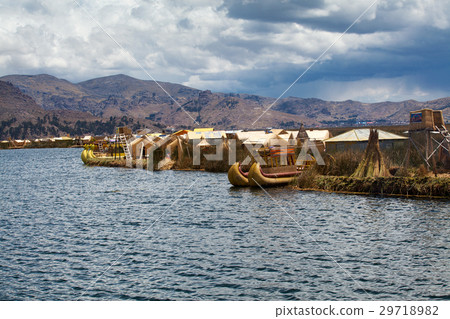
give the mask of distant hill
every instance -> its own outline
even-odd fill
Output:
[[[323,125],[329,125],[333,126],[340,125],[355,125],[359,123],[370,122],[374,122],[378,124],[396,124],[407,123],[409,120],[409,112],[425,108],[429,108],[443,111],[447,119],[450,120],[450,98],[446,98],[425,102],[420,102],[413,100],[398,102],[365,103],[349,100],[341,102],[325,101],[318,99],[302,99],[291,97],[280,101],[273,109],[291,114],[296,114],[302,116],[308,116],[312,119],[316,120]]]
[[[16,87],[9,83],[0,81],[0,121],[9,120],[15,118],[20,121],[35,119],[39,116],[44,117],[45,112],[31,97],[25,94]]]
[[[243,94],[234,94],[212,93],[208,91],[203,91],[172,83],[160,82],[166,93],[153,81],[140,80],[124,75],[116,75],[94,79],[76,84],[48,75],[37,75],[33,76],[19,75],[8,75],[0,78],[0,80],[11,82],[26,94],[30,96],[45,110],[67,109],[88,112],[96,116],[103,118],[127,116],[138,119],[149,119],[165,125],[190,127],[194,125],[193,118],[202,125],[213,126],[220,128],[243,127],[251,127],[253,122],[261,113],[264,106],[269,106],[273,99]],[[272,110],[257,123],[261,126],[278,126],[283,123],[293,122],[296,127],[301,120],[307,124],[318,124],[318,122],[309,118]]]
[[[93,79],[79,83],[74,83],[48,75],[42,75],[9,75],[0,78],[1,81],[8,81],[34,100],[45,111],[67,110],[80,112],[105,121],[115,117],[119,119],[125,117],[150,125],[183,127],[190,128],[194,127],[193,117],[201,126],[212,126],[218,129],[279,127],[286,128],[297,128],[301,122],[308,126],[349,126],[367,122],[374,122],[378,124],[396,124],[408,122],[409,111],[426,107],[443,110],[445,118],[449,119],[450,97],[427,102],[420,102],[412,100],[396,102],[364,103],[350,100],[337,102],[308,98],[289,97],[281,99],[253,126],[252,124],[261,113],[274,102],[274,98],[246,94],[214,93],[210,91],[203,91],[177,84],[163,82],[159,83],[170,95],[163,91],[155,82],[136,79],[125,75],[115,75]]]
[[[98,135],[112,133],[115,127],[125,125],[137,128],[147,127],[157,129],[154,122],[147,120],[140,122],[128,117],[124,116],[120,118],[112,117],[108,119],[104,119],[93,115],[89,112],[84,112],[75,110],[65,109],[44,110],[34,99],[9,82],[0,81],[0,139],[13,138],[19,139],[30,138],[65,135],[69,134],[73,136],[94,133]]]

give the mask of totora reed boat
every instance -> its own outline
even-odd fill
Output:
[[[301,172],[312,165],[316,161],[310,154],[302,166],[297,166],[294,161],[295,147],[289,148],[272,147],[262,149],[259,152],[264,159],[264,166],[257,162],[254,162],[251,166],[248,172],[245,172],[242,167],[241,163],[237,162],[232,165],[228,172],[228,178],[231,184],[235,186],[276,186],[288,184],[294,181]]]

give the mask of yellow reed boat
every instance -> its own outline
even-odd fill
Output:
[[[228,171],[228,178],[231,184],[235,186],[275,186],[288,184],[294,181],[301,172],[311,166],[316,161],[310,154],[308,160],[301,166],[295,165],[295,147],[291,147],[274,147],[264,148],[258,151],[266,163],[262,166],[259,162],[254,162],[248,172],[245,172],[242,168],[239,162],[233,164]]]

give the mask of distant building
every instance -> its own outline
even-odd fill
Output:
[[[84,136],[82,139],[81,137],[81,141],[83,145],[88,144],[90,143],[93,137],[89,135]]]
[[[370,132],[370,129],[354,129],[349,131],[331,138],[325,140],[326,150],[328,152],[337,152],[349,150],[356,150],[363,151],[366,149]],[[408,139],[407,137],[397,135],[386,131],[378,130],[379,136],[379,143],[381,149],[388,149],[400,147],[405,146]]]
[[[154,144],[158,142],[161,138],[157,136],[143,135],[145,136],[141,136],[134,139],[129,142],[129,146],[132,158],[135,159],[139,159],[144,158],[149,154],[149,150]]]
[[[225,131],[215,131],[207,129],[206,130],[202,129],[200,130],[188,131],[187,134],[188,140],[190,143],[194,143],[198,144],[200,141],[198,140],[205,140],[209,142],[215,140],[222,140],[227,138]]]
[[[280,129],[271,129],[264,131],[259,131],[237,132],[234,137],[240,142],[245,145],[257,145],[265,147],[275,146],[296,145],[295,134],[291,132]]]

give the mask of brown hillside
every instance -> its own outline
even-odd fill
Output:
[[[112,133],[116,126],[128,125],[135,128],[148,127],[156,130],[155,123],[149,120],[137,121],[132,118],[125,117],[108,119],[109,120],[99,118],[88,112],[83,112],[75,110],[62,109],[52,110],[44,110],[29,96],[25,94],[11,83],[0,81],[0,139],[14,138],[18,139],[65,135],[70,134],[74,136],[85,134],[91,134],[95,133],[99,135]]]
[[[68,110],[86,112],[103,119],[114,117],[120,118],[125,116],[142,121],[158,122],[162,125],[194,127],[193,118],[202,126],[213,126],[217,128],[257,128],[270,127],[297,128],[301,122],[308,126],[342,126],[363,125],[367,122],[373,122],[378,125],[406,124],[410,111],[426,107],[443,110],[445,118],[450,120],[450,98],[446,98],[425,102],[411,100],[399,102],[364,103],[356,101],[326,101],[318,99],[307,99],[292,97],[280,99],[253,127],[253,123],[276,99],[246,94],[228,94],[203,91],[177,84],[161,82],[161,86],[169,93],[171,98],[154,82],[141,80],[124,75],[117,75],[98,78],[75,84],[47,75],[26,76],[22,75],[11,75],[0,78],[0,80],[9,81],[33,98],[44,110]]]
[[[12,118],[16,118],[19,121],[29,120],[37,118],[39,116],[43,117],[45,111],[29,96],[23,93],[17,88],[10,83],[0,81],[0,120],[8,120]]]

